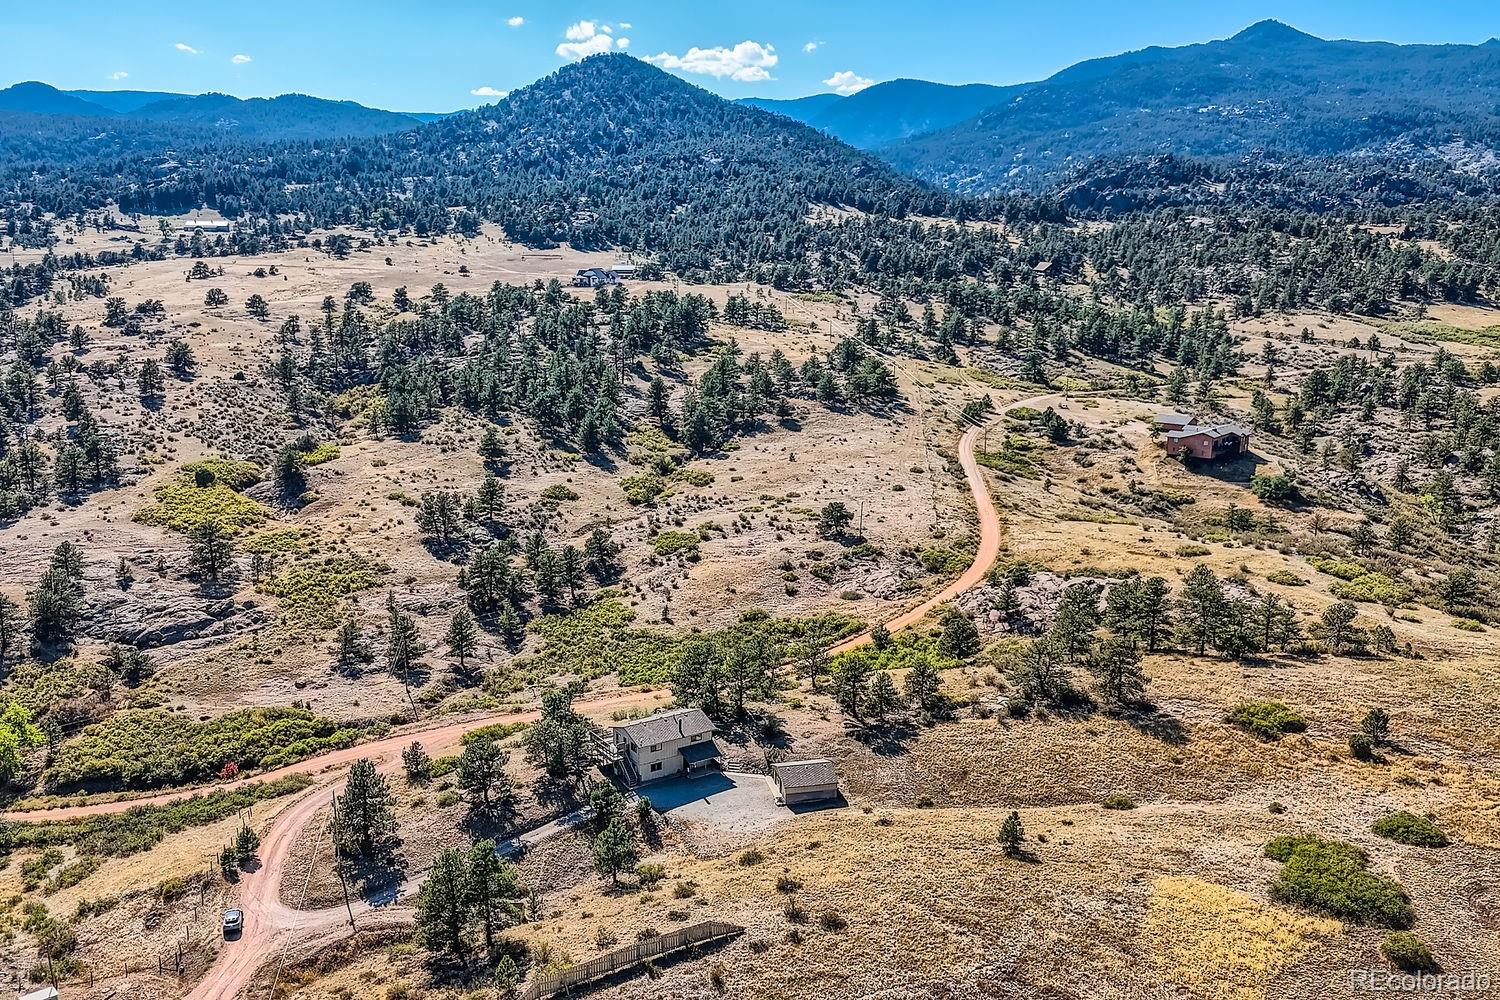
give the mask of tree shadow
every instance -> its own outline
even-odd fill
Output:
[[[1144,735],[1170,745],[1181,745],[1187,743],[1187,731],[1180,719],[1159,710],[1154,704],[1121,709],[1111,713]]]

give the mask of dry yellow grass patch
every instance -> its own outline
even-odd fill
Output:
[[[1154,960],[1165,976],[1186,986],[1197,996],[1226,1000],[1262,1000],[1271,981],[1313,946],[1314,940],[1335,935],[1343,926],[1336,920],[1307,917],[1259,901],[1247,895],[1201,879],[1170,875],[1157,878],[1147,909],[1144,928]]]

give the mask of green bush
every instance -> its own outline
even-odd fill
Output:
[[[1131,810],[1136,808],[1136,804],[1134,800],[1127,796],[1119,793],[1114,793],[1102,800],[1101,804],[1103,808],[1111,810]]]
[[[1299,587],[1307,584],[1307,580],[1288,570],[1283,569],[1274,571],[1266,575],[1267,581],[1285,586]]]
[[[667,488],[667,483],[661,476],[650,472],[646,472],[623,478],[621,482],[627,501],[633,505],[648,504],[658,498]]]
[[[654,537],[651,542],[653,549],[658,556],[668,557],[674,555],[695,553],[701,537],[697,532],[693,532],[669,529],[661,532]]]
[[[163,710],[125,710],[59,744],[45,773],[48,789],[93,788],[152,788],[211,780],[228,764],[233,762],[240,771],[285,765],[326,750],[351,746],[358,732],[298,708],[257,708],[233,712],[204,722],[195,722]]]
[[[555,504],[579,499],[579,494],[569,487],[563,484],[554,484],[541,491],[540,499],[545,502]]]
[[[1282,864],[1282,869],[1271,888],[1271,896],[1279,901],[1319,911],[1341,919],[1387,926],[1398,929],[1409,927],[1413,918],[1409,898],[1398,884],[1392,880],[1370,873],[1366,853],[1351,845],[1310,836],[1282,836],[1266,844],[1265,856]]]
[[[1441,966],[1427,945],[1409,931],[1396,931],[1386,936],[1381,945],[1381,953],[1385,958],[1402,971],[1415,974],[1442,972]]]
[[[155,847],[167,835],[191,827],[209,824],[231,816],[259,802],[301,791],[312,784],[312,778],[305,775],[291,775],[274,781],[249,784],[232,789],[220,789],[164,805],[139,805],[118,813],[94,815],[75,820],[13,823],[10,829],[12,847],[39,848],[70,845],[84,855],[129,856]]]
[[[1448,846],[1450,841],[1440,828],[1425,817],[1406,811],[1400,811],[1381,818],[1373,824],[1372,831],[1377,835],[1396,842],[1412,846],[1439,848]]]
[[[1346,600],[1397,606],[1412,600],[1412,590],[1410,586],[1383,573],[1365,573],[1351,580],[1336,582],[1329,588],[1334,595]]]
[[[311,623],[326,622],[339,603],[348,595],[375,586],[384,568],[358,556],[332,556],[316,562],[307,562],[293,567],[275,578],[263,580],[260,589],[276,597],[281,608],[294,620]]]
[[[240,493],[217,478],[195,477],[185,471],[166,484],[156,488],[156,501],[140,509],[135,515],[136,520],[185,533],[190,532],[206,521],[213,520],[226,530],[232,532],[259,525],[267,519],[270,512],[263,504]]]
[[[1276,740],[1286,733],[1301,732],[1307,728],[1304,718],[1283,704],[1275,701],[1247,701],[1239,704],[1227,714],[1226,721],[1256,734],[1267,740]]]

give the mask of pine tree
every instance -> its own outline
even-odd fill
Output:
[[[1111,636],[1098,645],[1088,669],[1096,676],[1099,690],[1106,703],[1115,706],[1128,706],[1138,703],[1144,698],[1147,679],[1141,667],[1141,656],[1130,642]]]
[[[977,654],[981,648],[979,634],[972,620],[963,611],[956,607],[950,607],[941,618],[941,632],[938,642],[939,652],[953,659],[966,659]]]
[[[425,785],[432,777],[432,759],[420,742],[414,742],[402,751],[402,757],[403,769],[408,783],[414,785]]]
[[[342,795],[338,797],[332,823],[332,831],[341,850],[348,855],[367,858],[383,853],[397,829],[393,808],[393,798],[383,777],[378,772],[370,759],[362,758],[352,763]]]
[[[374,658],[374,653],[365,639],[362,627],[354,614],[350,614],[344,620],[337,633],[337,663],[339,667],[346,669],[352,668],[359,664],[371,662]]]
[[[411,670],[418,664],[421,654],[415,622],[410,615],[400,610],[395,601],[394,592],[389,592],[387,603],[387,649],[386,658],[387,668],[390,673],[407,681]]]
[[[419,939],[429,951],[451,954],[463,960],[466,950],[465,935],[472,913],[470,874],[467,853],[460,849],[448,849],[438,854],[431,870],[420,891],[417,903],[417,931]]]
[[[460,605],[452,614],[445,638],[450,654],[458,660],[460,673],[467,672],[467,660],[478,648],[479,633],[472,616],[466,607]]]
[[[496,932],[514,923],[519,909],[513,901],[521,892],[515,868],[499,857],[494,840],[486,839],[475,842],[469,851],[467,893],[468,901],[483,927],[486,949],[494,949]]]
[[[942,705],[941,680],[936,666],[929,657],[923,656],[913,663],[905,678],[905,693],[907,701],[916,706],[924,715],[933,716]]]
[[[900,704],[901,700],[890,674],[884,670],[878,670],[874,675],[869,685],[866,697],[866,708],[869,713],[883,722]]]
[[[611,820],[597,836],[593,844],[593,858],[595,868],[601,878],[607,877],[618,886],[620,873],[633,869],[639,858],[639,853],[630,829],[623,820],[617,817]]]
[[[1005,853],[1012,856],[1018,855],[1022,852],[1025,839],[1024,827],[1017,811],[1012,811],[1003,822],[1000,830],[998,839]]]
[[[514,793],[505,770],[510,754],[488,736],[477,735],[466,742],[456,765],[456,785],[469,796],[470,811],[481,816],[490,816],[511,802]]]
[[[194,572],[213,583],[217,583],[233,564],[234,546],[230,537],[215,519],[209,518],[201,522],[190,532],[189,563]]]

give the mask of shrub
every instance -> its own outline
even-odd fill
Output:
[[[554,484],[541,491],[539,499],[554,504],[579,499],[579,494],[568,486],[561,484]]]
[[[1348,742],[1351,754],[1354,758],[1363,761],[1370,761],[1374,759],[1375,753],[1375,744],[1368,735],[1362,732],[1356,732],[1349,735]]]
[[[324,622],[342,600],[350,594],[376,586],[383,568],[361,557],[332,557],[295,566],[276,578],[264,580],[261,590],[277,598],[279,605],[294,621],[311,624]]]
[[[1369,872],[1366,853],[1351,845],[1310,836],[1283,836],[1269,842],[1264,851],[1268,858],[1282,862],[1282,869],[1271,888],[1271,896],[1279,901],[1321,911],[1337,918],[1401,929],[1410,926],[1413,916],[1409,898],[1396,882]]]
[[[1458,617],[1451,620],[1451,623],[1454,628],[1470,632],[1482,632],[1486,631],[1485,626],[1480,622],[1470,618]]]
[[[1305,719],[1281,703],[1273,701],[1247,701],[1239,704],[1227,714],[1226,721],[1256,734],[1267,740],[1275,740],[1287,733],[1304,731],[1306,727]]]
[[[654,552],[659,556],[667,557],[679,554],[694,554],[701,539],[699,533],[679,530],[667,530],[661,532],[654,537],[651,542]]]
[[[802,888],[802,884],[797,880],[787,875],[782,875],[777,878],[775,885],[776,891],[783,894],[794,894]]]
[[[1381,953],[1385,958],[1402,971],[1415,974],[1441,972],[1441,966],[1427,945],[1409,931],[1396,931],[1386,936],[1381,945]]]
[[[1433,848],[1447,847],[1450,841],[1440,828],[1425,817],[1406,811],[1400,811],[1381,818],[1373,824],[1372,830],[1376,835],[1405,845]]]
[[[151,788],[212,779],[228,762],[235,761],[242,769],[280,766],[328,750],[352,745],[358,733],[300,708],[258,708],[233,712],[205,722],[191,721],[163,710],[125,710],[58,745],[45,776],[51,788],[97,787]]]
[[[1107,796],[1101,803],[1103,808],[1111,810],[1131,810],[1136,808],[1136,803],[1129,797],[1118,793]]]
[[[1299,587],[1306,585],[1307,580],[1288,570],[1283,569],[1274,571],[1266,575],[1267,581],[1285,586]]]
[[[750,848],[743,851],[737,858],[738,863],[742,866],[752,866],[760,864],[764,861],[764,854],[758,849],[754,848]]]
[[[233,532],[264,523],[270,512],[263,504],[238,492],[223,481],[200,470],[197,476],[185,471],[166,484],[156,488],[156,501],[140,509],[134,516],[138,521],[188,533],[207,521],[214,521],[227,531]]]
[[[827,910],[819,914],[818,919],[819,926],[825,931],[834,932],[841,931],[847,928],[848,924],[846,919],[837,911]]]
[[[1369,603],[1377,603],[1394,606],[1408,602],[1412,596],[1412,591],[1409,586],[1382,573],[1366,573],[1349,581],[1336,582],[1329,588],[1334,595],[1347,600]]]
[[[313,784],[307,775],[292,775],[275,781],[250,784],[234,789],[221,789],[165,805],[138,805],[119,813],[94,815],[72,820],[14,823],[9,830],[13,847],[46,847],[73,845],[79,853],[113,856],[128,856],[153,848],[167,835],[191,827],[213,823],[233,815],[261,801],[298,792]]]
[[[794,924],[801,924],[806,922],[808,918],[807,911],[798,901],[795,897],[789,897],[783,907],[783,912],[787,920]]]

